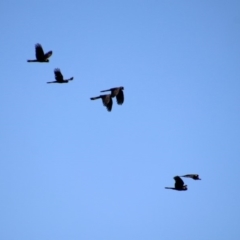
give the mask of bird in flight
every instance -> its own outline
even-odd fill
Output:
[[[68,81],[70,81],[74,79],[73,77],[72,77],[68,79],[64,80],[63,76],[59,68],[56,68],[54,71],[56,81],[46,82],[49,83],[68,83]]]
[[[202,180],[200,179],[198,174],[189,174],[181,176],[182,177],[184,177],[191,178],[195,180]]]
[[[27,60],[27,62],[49,62],[49,59],[47,58],[50,58],[53,52],[51,51],[48,52],[44,54],[43,48],[42,48],[41,44],[36,44],[35,47],[35,51],[36,59],[34,60]]]
[[[124,87],[120,86],[122,87],[109,88],[111,89],[100,91],[102,92],[111,91],[111,96],[112,98],[116,97],[117,103],[117,104],[122,105],[124,101],[124,92],[123,94]]]
[[[181,191],[186,191],[187,189],[187,185],[184,185],[184,183],[182,179],[178,176],[176,176],[174,177],[175,183],[175,187],[173,188],[169,187],[165,187],[165,189],[169,189]]]
[[[106,107],[109,112],[111,112],[113,103],[112,99],[111,94],[107,94],[109,95],[102,95],[95,97],[89,98],[92,100],[100,99],[101,97],[103,105]]]

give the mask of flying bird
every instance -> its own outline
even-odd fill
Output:
[[[187,189],[187,185],[184,185],[184,183],[182,179],[178,176],[176,176],[174,177],[175,183],[175,187],[173,188],[169,187],[165,187],[165,189],[169,189],[181,191],[186,191]]]
[[[63,76],[59,68],[56,68],[54,71],[56,81],[46,82],[49,83],[68,83],[68,81],[70,81],[74,79],[73,77],[72,77],[68,79],[64,80]]]
[[[27,60],[27,62],[49,62],[49,59],[47,58],[50,58],[53,52],[51,51],[48,52],[44,54],[43,48],[42,48],[41,44],[36,44],[35,47],[35,51],[36,59],[34,60]]]
[[[107,95],[102,95],[95,97],[89,98],[92,100],[100,99],[101,97],[103,105],[106,107],[109,112],[111,112],[113,103],[112,99],[111,94]]]
[[[191,178],[195,180],[202,180],[200,179],[198,174],[189,174],[181,176],[182,177],[184,177]]]
[[[124,101],[124,92],[123,94],[124,87],[118,87],[114,88],[109,88],[111,89],[100,91],[102,92],[111,91],[111,96],[112,98],[116,97],[117,103],[117,104],[122,105]]]

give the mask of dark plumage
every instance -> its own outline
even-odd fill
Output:
[[[174,177],[175,183],[175,187],[173,188],[169,187],[165,187],[165,189],[169,189],[181,191],[186,191],[187,189],[187,185],[184,185],[184,183],[182,179],[178,176],[176,176]]]
[[[117,103],[117,104],[122,105],[124,101],[124,92],[123,94],[124,87],[117,87],[115,88],[109,88],[111,89],[100,91],[102,92],[111,91],[111,95],[112,99],[114,97],[116,97]]]
[[[56,68],[54,71],[56,81],[46,82],[49,83],[68,83],[68,81],[70,81],[74,79],[73,77],[72,77],[68,79],[64,80],[63,76],[60,70],[61,69]]]
[[[182,177],[184,177],[191,178],[195,180],[202,180],[200,179],[198,174],[189,174],[181,176]]]
[[[111,94],[107,95],[101,95],[97,97],[93,97],[89,99],[93,100],[100,99],[101,97],[103,105],[106,107],[109,112],[111,112],[113,103],[112,99]]]
[[[53,52],[51,51],[48,52],[44,54],[44,52],[42,46],[40,44],[36,44],[35,46],[35,50],[36,60],[27,60],[27,62],[49,62],[49,59]]]

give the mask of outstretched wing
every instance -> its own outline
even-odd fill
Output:
[[[53,52],[51,51],[47,52],[44,56],[45,59],[48,59],[50,56],[51,58],[51,56]]]
[[[175,188],[182,188],[184,186],[184,182],[183,181],[179,176],[175,176],[174,178],[175,182]]]
[[[56,68],[54,71],[55,77],[56,80],[60,82],[63,81],[63,75],[61,73],[60,69]]]
[[[124,100],[124,94],[121,88],[119,91],[119,92],[116,97],[117,101],[118,104],[121,105],[123,104]]]
[[[35,46],[36,58],[37,60],[41,60],[44,59],[44,52],[42,46],[40,44],[36,44]]]

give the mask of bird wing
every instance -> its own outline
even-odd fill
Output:
[[[175,176],[174,178],[175,182],[175,186],[176,188],[180,188],[184,186],[184,182],[183,181],[179,176]]]
[[[108,111],[110,112],[112,109],[113,102],[111,96],[110,99],[107,105],[106,106]]]
[[[49,56],[50,58],[53,52],[51,51],[47,52],[44,56],[46,60],[47,58],[48,60]]]
[[[59,81],[63,81],[63,75],[61,73],[60,69],[57,68],[54,70],[55,78],[58,82]]]
[[[40,44],[36,44],[35,47],[36,55],[36,59],[43,59],[44,57],[44,52],[42,46]]]
[[[112,101],[111,95],[110,94],[108,95],[101,95],[103,104],[107,109],[109,111],[111,111],[113,102]]]
[[[118,104],[121,105],[123,104],[124,100],[124,94],[122,90],[120,88],[119,92],[116,97],[117,101]]]

